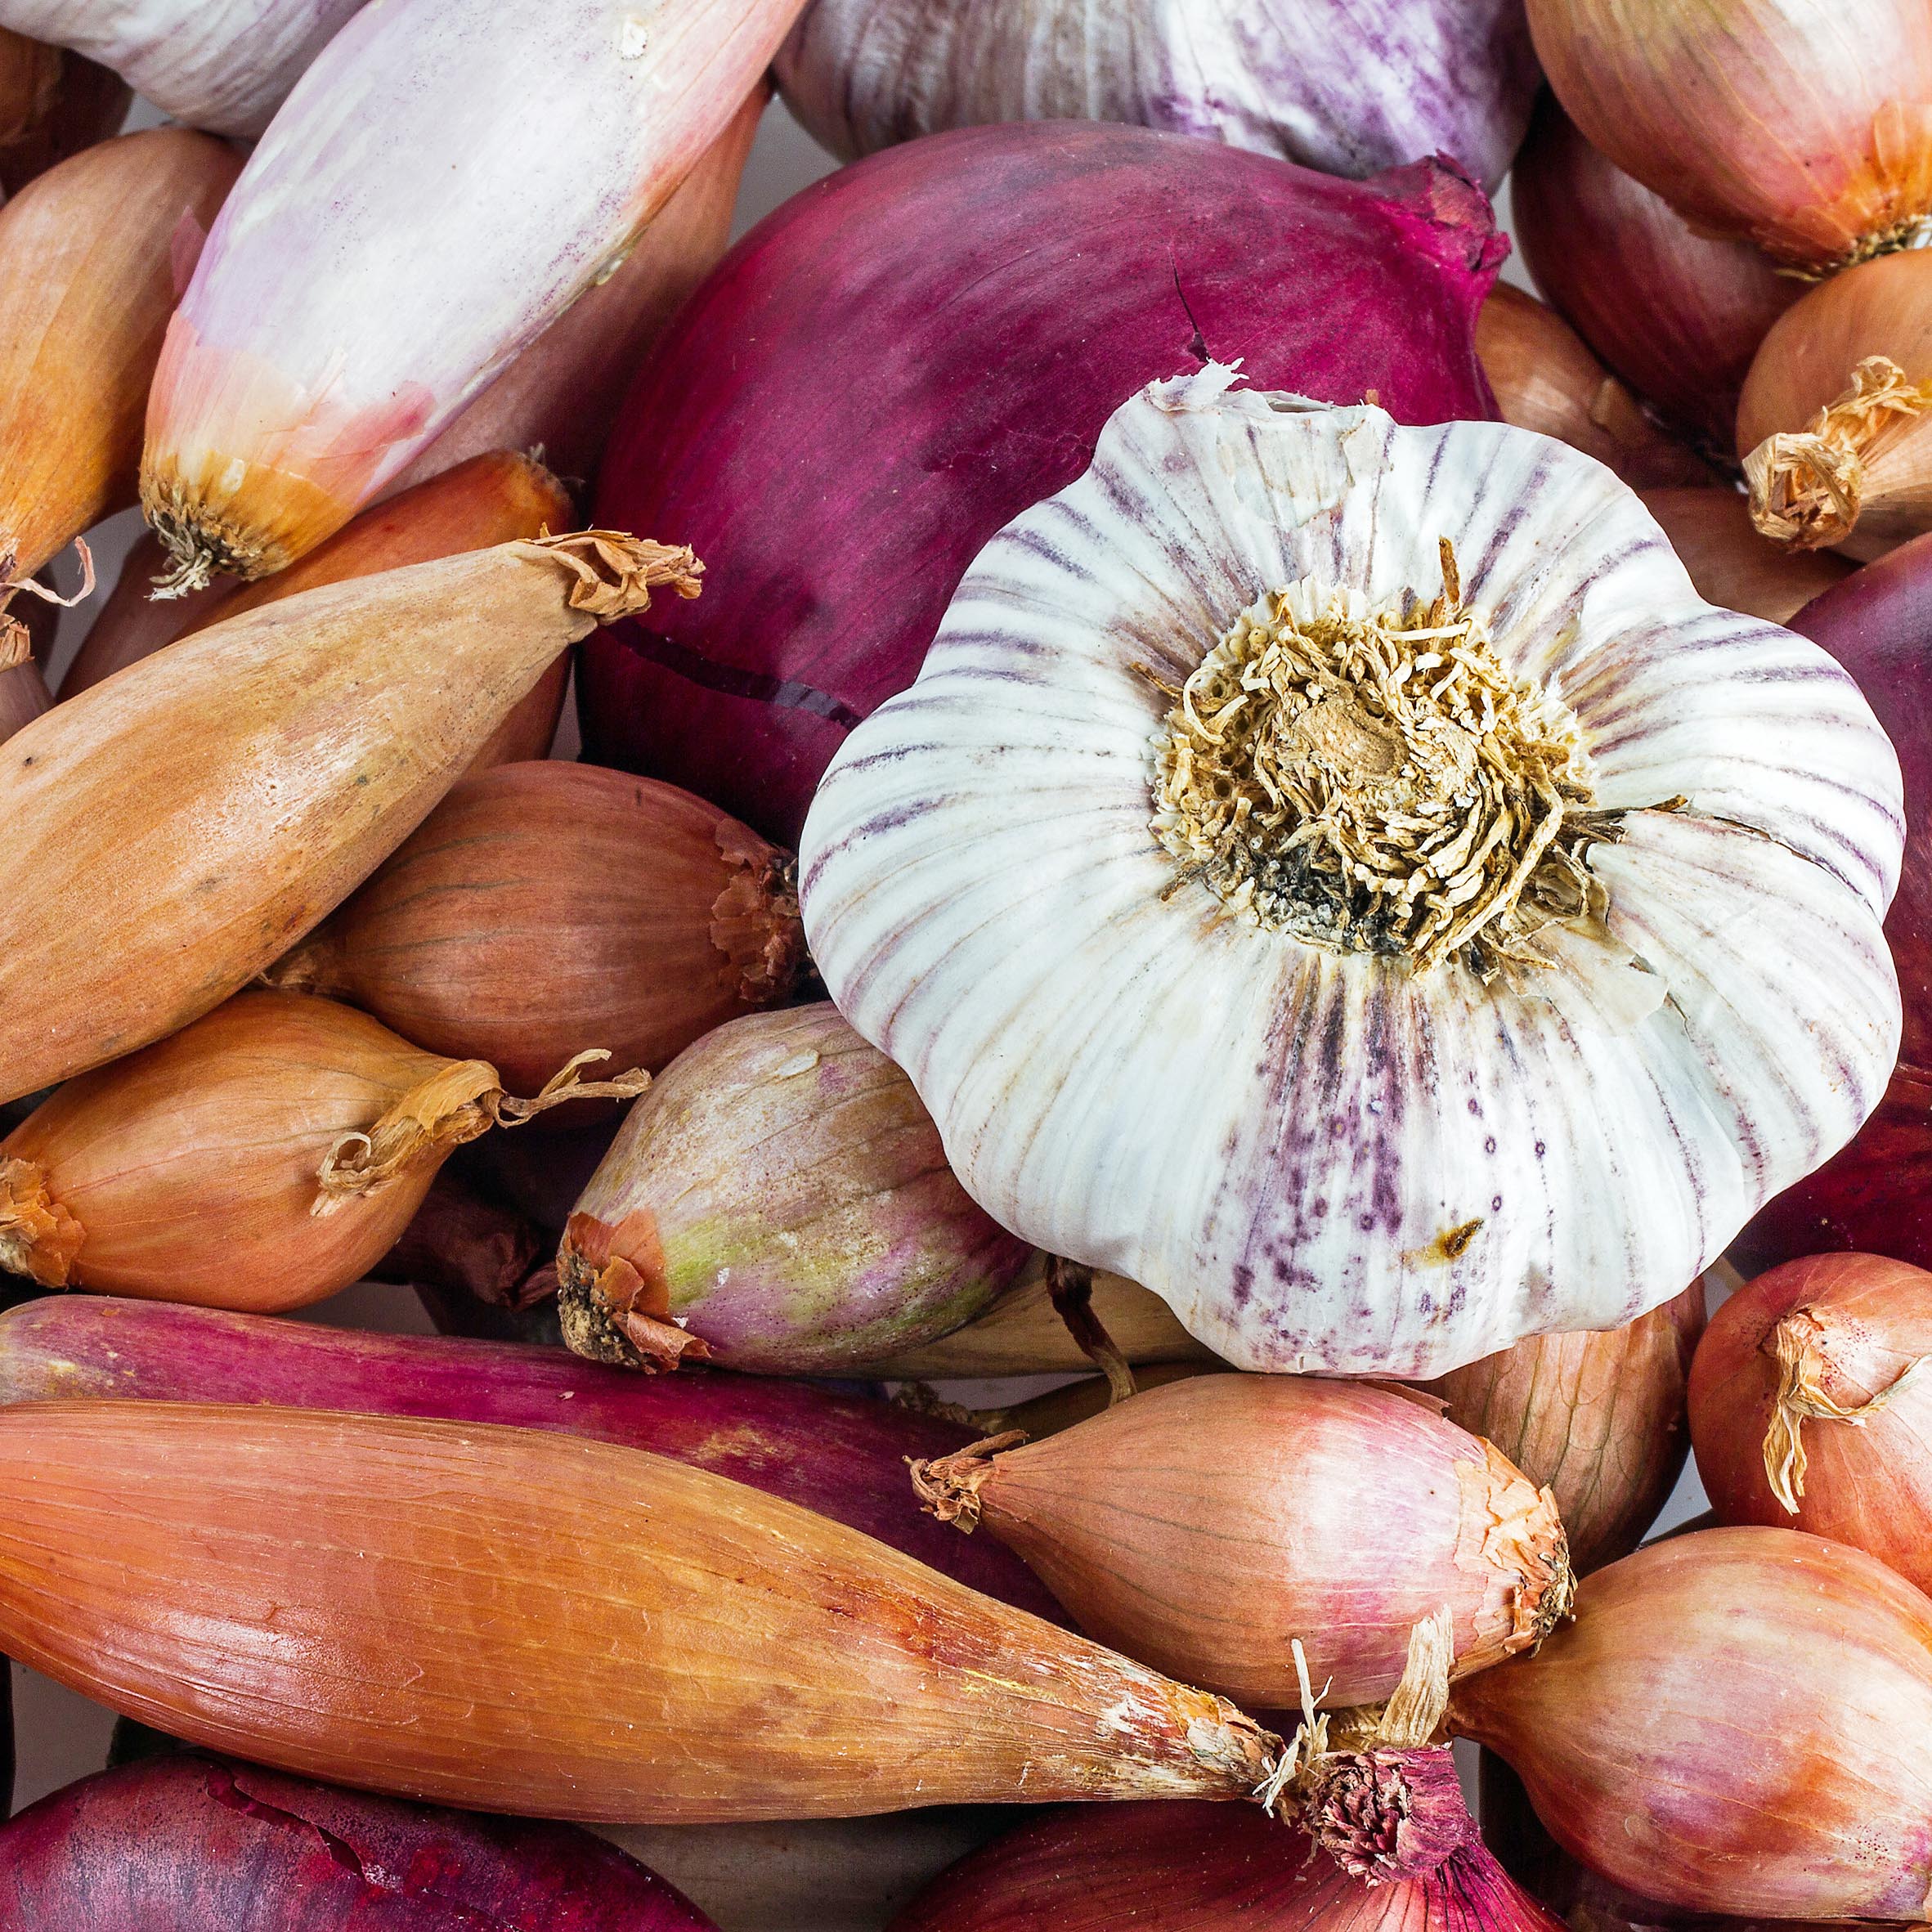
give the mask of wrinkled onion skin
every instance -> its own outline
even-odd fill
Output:
[[[368,1796],[193,1752],[89,1777],[43,1800],[0,1831],[0,1923],[58,1932],[715,1932],[712,1921],[663,1881],[604,1840],[573,1827],[465,1815]]]
[[[1932,1601],[1864,1553],[1787,1530],[1716,1528],[1656,1542],[1581,1581],[1573,1622],[1553,1633],[1537,1653],[1468,1679],[1455,1690],[1450,1728],[1500,1754],[1522,1777],[1543,1823],[1564,1849],[1616,1883],[1676,1907],[1735,1916],[1925,1921],[1932,1913]]]
[[[1093,123],[1042,123],[962,130],[890,150],[806,190],[743,240],[685,307],[639,372],[605,458],[598,515],[643,517],[718,560],[702,598],[586,652],[578,687],[587,757],[671,781],[724,807],[768,837],[795,845],[814,786],[852,724],[912,680],[966,564],[1011,518],[1084,472],[1106,418],[1140,388],[1213,357],[1241,363],[1249,383],[1352,403],[1370,391],[1401,421],[1490,416],[1492,401],[1473,348],[1473,324],[1501,253],[1481,192],[1432,163],[1356,185],[1182,137]]]
[[[1916,1382],[1858,1423],[1809,1418],[1800,1425],[1808,1463],[1797,1514],[1788,1513],[1771,1491],[1763,1453],[1782,1378],[1770,1338],[1781,1320],[1799,1310],[1813,1311],[1822,1392],[1841,1406],[1854,1410],[1881,1395],[1932,1348],[1932,1275],[1903,1262],[1861,1254],[1831,1254],[1797,1260],[1757,1277],[1724,1304],[1698,1352],[1691,1380],[1692,1429],[1700,1475],[1719,1522],[1795,1528],[1851,1545],[1878,1558],[1923,1589],[1932,1585],[1932,1382]]]
[[[1298,1832],[1248,1808],[1190,1803],[1069,1808],[1024,1822],[942,1873],[893,1921],[889,1932],[1114,1932],[1142,1925],[1161,1932],[1558,1932],[1558,1924],[1487,1859],[1466,1859],[1428,1877],[1371,1886],[1349,1876]]]

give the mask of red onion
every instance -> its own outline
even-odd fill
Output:
[[[0,1831],[0,1921],[13,1927],[114,1932],[700,1932],[715,1924],[678,1892],[611,1844],[573,1827],[479,1817],[366,1795],[194,1751],[87,1777],[41,1800]]]
[[[1063,1625],[1065,1613],[1020,1561],[990,1538],[966,1539],[919,1512],[905,1490],[904,1459],[952,1454],[971,1440],[966,1430],[890,1404],[840,1396],[801,1382],[715,1374],[648,1378],[585,1363],[563,1349],[372,1334],[160,1303],[77,1297],[43,1298],[0,1316],[0,1406],[66,1396],[214,1401],[365,1412],[550,1430],[643,1449],[714,1472],[848,1524],[983,1592]]]
[[[1537,286],[1610,368],[1667,417],[1697,433],[1724,457],[1731,454],[1740,390],[1757,347],[1773,322],[1803,294],[1803,283],[1778,275],[1769,261],[1750,244],[1699,235],[1670,206],[1594,148],[1553,99],[1544,96],[1511,177],[1515,234]]]
[[[1608,1879],[1673,1906],[1732,1915],[1927,1921],[1932,1906],[1932,1602],[1868,1554],[1791,1531],[1746,1527],[1710,1530],[1654,1544],[1581,1581],[1573,1624],[1552,1635],[1536,1655],[1468,1679],[1455,1689],[1451,1727],[1498,1751],[1522,1777],[1539,1816],[1560,1845]]]
[[[852,724],[912,680],[966,567],[998,528],[1086,470],[1106,418],[1145,384],[1213,358],[1240,364],[1253,385],[1355,402],[1369,392],[1409,423],[1490,415],[1490,400],[1473,348],[1473,321],[1504,251],[1481,194],[1448,167],[1421,163],[1358,186],[1208,143],[1122,127],[1065,123],[972,128],[890,150],[802,193],[747,236],[692,299],[639,373],[605,459],[599,515],[646,514],[731,563],[709,580],[702,612],[664,615],[585,656],[578,687],[589,757],[669,779],[722,805],[768,836],[795,845],[814,783]]]

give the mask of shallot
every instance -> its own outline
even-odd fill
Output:
[[[1786,625],[1808,604],[1851,572],[1852,564],[1829,551],[1791,551],[1767,540],[1754,525],[1746,497],[1728,488],[1656,488],[1640,492],[1646,507],[1670,540],[1701,597],[1710,603]]]
[[[11,196],[46,169],[114,134],[124,118],[132,92],[124,82],[105,68],[67,51],[0,25],[0,196]]]

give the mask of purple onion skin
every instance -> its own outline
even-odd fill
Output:
[[[1768,1204],[1732,1245],[1732,1258],[1749,1275],[1800,1256],[1835,1251],[1873,1253],[1932,1269],[1932,536],[1920,536],[1853,574],[1815,598],[1790,621],[1790,627],[1822,645],[1853,675],[1899,754],[1903,776],[1907,835],[1901,881],[1884,927],[1896,962],[1904,1006],[1900,1058],[1880,1105],[1853,1141],[1818,1171]]]
[[[1214,360],[1240,362],[1250,384],[1352,404],[1371,392],[1400,420],[1417,424],[1495,415],[1473,342],[1476,316],[1506,249],[1482,193],[1446,164],[1422,162],[1357,184],[1204,141],[1118,125],[1051,123],[962,129],[889,150],[807,189],[751,232],[696,293],[639,371],[604,459],[597,517],[689,541],[711,564],[703,598],[589,641],[577,685],[587,758],[675,782],[794,845],[814,785],[850,727],[912,681],[966,567],[998,529],[1084,472],[1106,418],[1143,386]]]
[[[706,1932],[715,1924],[674,1889],[606,1841],[571,1827],[477,1816],[367,1796],[196,1752],[170,1755],[86,1778],[44,1799],[0,1830],[0,1925],[46,1932]]]
[[[972,1441],[971,1431],[883,1402],[836,1394],[807,1383],[691,1369],[655,1378],[588,1363],[562,1349],[345,1330],[159,1302],[78,1296],[42,1298],[0,1317],[0,1405],[80,1396],[243,1404],[426,1418],[546,1429],[643,1449],[724,1476],[849,1525],[979,1590],[1065,1626],[1068,1617],[1022,1561],[990,1537],[966,1538],[921,1511],[905,1477],[905,1459],[951,1455]]]

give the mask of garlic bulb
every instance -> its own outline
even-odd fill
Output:
[[[1880,926],[1901,862],[1898,760],[1853,683],[1822,651],[1777,628],[1705,605],[1638,500],[1594,461],[1504,424],[1401,428],[1380,410],[1231,390],[1233,372],[1213,366],[1136,396],[1108,423],[1087,474],[1009,525],[968,571],[917,683],[854,730],[820,787],[802,841],[804,921],[816,961],[840,1010],[913,1079],[963,1185],[1003,1226],[1050,1251],[1126,1275],[1162,1294],[1195,1338],[1244,1369],[1435,1375],[1535,1333],[1618,1325],[1681,1291],[1757,1207],[1840,1146],[1880,1098],[1899,1034],[1899,994]]]

